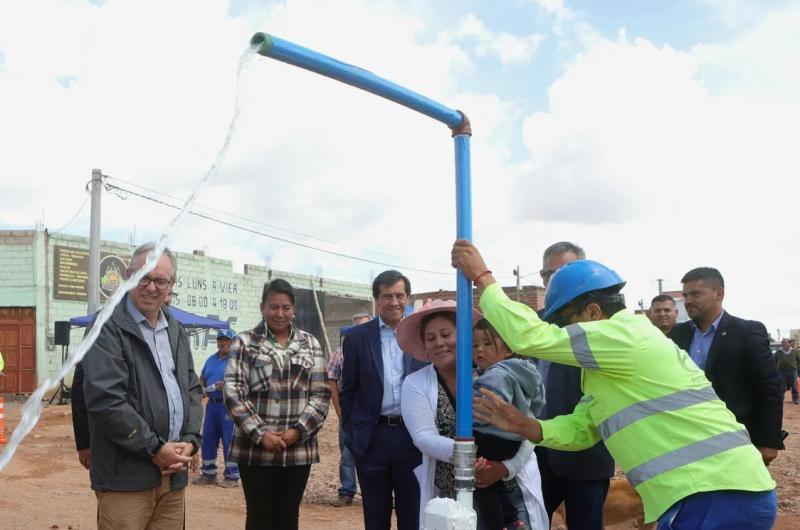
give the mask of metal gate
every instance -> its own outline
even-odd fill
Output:
[[[5,367],[0,378],[0,393],[32,393],[36,384],[35,363],[36,348],[35,339],[35,308],[12,307],[10,308],[0,308],[0,352],[3,356]]]

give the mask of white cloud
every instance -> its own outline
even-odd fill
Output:
[[[435,27],[406,4],[360,0],[293,0],[256,6],[232,19],[225,0],[163,2],[110,0],[99,7],[76,1],[0,4],[0,146],[0,180],[5,194],[0,226],[29,226],[41,215],[52,229],[66,222],[85,198],[84,186],[93,169],[183,198],[212,162],[232,111],[236,63],[253,32],[263,30],[370,70],[469,114],[475,131],[472,140],[474,233],[491,265],[509,283],[516,264],[527,274],[537,270],[541,251],[554,240],[571,239],[583,244],[591,256],[616,266],[629,281],[628,300],[650,299],[660,276],[673,288],[684,271],[700,264],[718,265],[726,276],[731,310],[788,329],[787,307],[775,311],[774,294],[800,300],[800,284],[788,274],[800,258],[792,247],[797,230],[792,207],[775,208],[776,201],[798,195],[795,125],[799,122],[796,9],[765,15],[732,42],[710,43],[688,51],[655,46],[644,38],[607,40],[560,2],[539,2],[548,18],[555,15],[553,63],[564,65],[563,74],[550,85],[548,107],[521,117],[518,102],[461,85],[464,75],[497,60],[511,83],[518,67],[539,59],[541,36],[512,34],[500,21],[488,25],[476,16],[457,17],[453,26]],[[248,96],[227,162],[199,202],[249,218],[316,236],[315,240],[260,225],[259,229],[333,250],[413,267],[449,271],[449,246],[454,236],[453,143],[445,126],[373,96],[270,59],[255,57],[247,78]],[[207,247],[208,254],[261,265],[268,256],[274,267],[312,273],[321,265],[326,275],[360,282],[384,268],[308,251],[190,217],[176,232],[173,244],[179,251]],[[104,235],[136,231],[139,243],[158,234],[175,212],[147,202],[103,194]],[[416,290],[453,285],[452,278],[411,272]],[[87,233],[88,208],[68,231]],[[513,152],[521,134],[530,154],[526,159]],[[751,288],[755,271],[763,275],[770,267],[758,290]]]
[[[790,267],[768,266],[768,278],[762,278],[765,263],[789,263],[797,253],[782,243],[798,236],[791,208],[778,206],[782,199],[800,194],[797,172],[800,162],[794,139],[800,111],[796,95],[796,50],[800,43],[795,31],[797,10],[768,16],[732,42],[683,51],[655,46],[644,39],[610,41],[604,38],[590,42],[550,87],[548,110],[528,115],[522,131],[532,159],[530,168],[514,182],[514,217],[521,226],[516,237],[532,232],[558,234],[538,241],[540,248],[555,239],[573,239],[585,245],[590,254],[617,267],[629,281],[629,303],[644,298],[646,307],[654,293],[656,277],[665,277],[669,288],[678,288],[681,275],[697,265],[719,266],[729,285],[726,305],[733,312],[764,320],[771,329],[797,327],[785,311],[773,308],[777,296],[795,299],[800,291]]]
[[[506,32],[494,32],[488,29],[483,21],[472,14],[462,17],[459,25],[455,30],[442,32],[439,36],[440,41],[470,42],[474,47],[475,53],[480,57],[491,55],[496,56],[503,66],[523,64],[532,61],[539,46],[545,38],[543,34],[535,33],[525,36],[519,36]]]
[[[574,16],[573,12],[565,6],[564,0],[530,0],[535,4],[536,4],[543,10],[549,14],[553,15],[562,20],[569,20]]]

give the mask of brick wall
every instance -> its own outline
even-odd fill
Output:
[[[516,286],[503,287],[503,291],[513,300],[521,302],[538,311],[544,307],[544,300],[545,288],[538,286],[523,286],[521,290],[517,291]],[[425,300],[429,298],[433,299],[452,300],[456,299],[456,291],[439,290],[420,293],[412,293],[412,300]],[[477,291],[473,289],[473,306],[478,308],[478,300]]]

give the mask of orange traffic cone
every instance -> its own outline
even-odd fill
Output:
[[[4,434],[4,400],[3,396],[0,396],[0,444],[6,444],[8,441]]]

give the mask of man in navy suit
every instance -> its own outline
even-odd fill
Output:
[[[402,419],[400,405],[401,386],[405,377],[424,365],[404,353],[396,343],[395,328],[402,318],[410,295],[410,281],[398,271],[388,270],[375,277],[372,288],[378,317],[349,331],[343,343],[344,360],[341,379],[340,404],[346,444],[354,458],[362,494],[365,530],[390,530],[394,494],[394,506],[399,530],[418,530],[420,491],[413,469],[421,464],[421,453],[414,445]]]
[[[600,530],[604,529],[603,508],[609,487],[609,480],[614,474],[614,462],[602,441],[591,448],[576,452],[555,450],[539,446],[535,448],[541,476],[543,498],[549,518],[562,502],[565,506],[567,527],[571,530]],[[549,419],[561,415],[571,414],[583,396],[581,388],[582,369],[576,367],[550,363],[539,359],[538,363],[545,387],[545,406],[540,415],[540,419]],[[563,241],[552,245],[545,250],[543,257],[543,266],[540,275],[546,288],[552,275],[565,264],[586,258],[582,247],[569,242]]]
[[[765,464],[769,464],[784,447],[781,429],[783,406],[782,386],[773,360],[766,328],[761,322],[745,320],[728,314],[722,307],[724,295],[724,280],[717,268],[701,267],[687,272],[682,279],[684,304],[691,321],[675,325],[668,335],[704,371],[718,397],[747,429],[752,442],[762,454]]]

